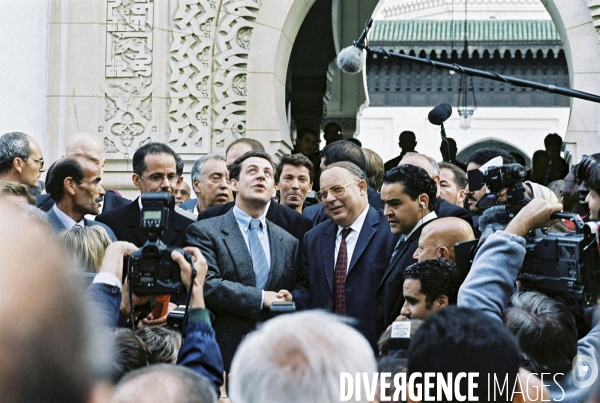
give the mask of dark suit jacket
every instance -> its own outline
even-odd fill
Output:
[[[108,225],[114,232],[118,240],[130,242],[139,247],[143,246],[147,239],[146,233],[141,230],[140,225],[140,211],[138,197],[135,200],[127,205],[102,213],[96,217],[96,221]],[[181,215],[171,211],[169,215],[168,229],[162,235],[160,239],[168,246],[183,247],[185,238],[185,230],[193,221]]]
[[[416,262],[413,255],[418,246],[418,241],[423,228],[432,221],[429,221],[418,228],[401,247],[401,248],[394,256],[387,267],[377,290],[377,330],[379,335],[396,319],[399,314],[404,303],[403,293],[404,271],[408,266]]]
[[[358,320],[356,327],[368,340],[375,349],[377,339],[375,318],[376,306],[376,293],[385,269],[389,263],[392,251],[398,238],[391,233],[388,221],[379,210],[370,207],[359,236],[349,265],[346,283],[346,295],[347,315]],[[335,263],[335,243],[338,227],[332,220],[327,220],[308,232],[305,236],[301,262],[302,266],[301,279],[297,287],[292,293],[299,308],[333,310],[333,294]]]
[[[109,211],[118,207],[129,204],[131,200],[122,197],[117,194],[111,190],[107,190],[104,197],[103,212]],[[36,207],[40,208],[42,211],[47,212],[50,210],[55,203],[50,194],[45,194],[37,196],[36,201]]]
[[[326,214],[322,203],[319,203],[308,207],[303,210],[303,215],[311,220],[314,227],[329,218]],[[367,191],[369,205],[377,209],[383,210],[384,208],[383,202],[381,201],[380,194],[372,188],[368,186]]]
[[[197,204],[198,204],[198,200],[196,199],[191,199],[185,202],[180,205],[180,208],[185,209],[183,210],[193,211]]]
[[[302,243],[303,238],[305,233],[309,231],[313,226],[310,220],[305,217],[291,208],[271,200],[270,206],[266,215],[267,219],[288,232]],[[205,219],[223,215],[230,211],[235,206],[235,200],[218,206],[215,206],[205,210],[198,215],[198,221]]]
[[[435,212],[438,218],[449,217],[455,217],[460,218],[466,221],[473,227],[473,221],[472,214],[464,208],[452,204],[445,200],[440,197],[438,197],[436,201],[436,205]]]
[[[268,312],[261,310],[262,290],[256,287],[255,277],[250,253],[232,210],[227,214],[193,223],[186,232],[186,244],[198,247],[207,260],[208,268],[204,289],[206,305],[215,315],[214,327],[227,372],[234,354],[243,337],[254,329],[258,323],[269,318]],[[298,270],[298,249],[299,241],[287,232],[269,220],[267,222],[271,261],[271,267],[265,291],[291,290],[297,282]]]
[[[50,222],[51,227],[53,232],[57,233],[63,230],[67,229],[59,218],[55,213],[52,208],[46,213],[46,214]],[[113,231],[106,225],[96,221],[90,220],[84,218],[85,226],[92,226],[99,225],[103,227],[107,232],[109,237],[113,242],[117,241],[117,238]]]

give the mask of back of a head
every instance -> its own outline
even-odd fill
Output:
[[[467,164],[473,163],[481,166],[485,164],[489,161],[499,156],[503,158],[503,164],[510,164],[514,163],[514,158],[507,152],[503,150],[499,149],[483,148],[473,153],[468,159]]]
[[[544,139],[544,144],[547,149],[550,146],[552,146],[560,148],[562,145],[562,138],[556,133],[549,133]]]
[[[65,249],[76,266],[86,272],[95,273],[99,271],[105,252],[106,248],[110,245],[111,241],[106,230],[102,226],[97,225],[84,227],[76,226],[59,233],[58,240],[64,245]]]
[[[307,403],[340,401],[340,374],[344,372],[352,374],[363,372],[373,374],[377,369],[372,349],[366,339],[354,329],[343,323],[334,315],[319,311],[308,311],[277,317],[267,322],[258,330],[247,337],[238,348],[231,367],[230,396],[234,403],[275,403],[284,402]],[[358,401],[366,402],[366,396],[362,394],[363,400]]]
[[[6,133],[0,136],[0,176],[5,174],[12,169],[13,160],[18,157],[23,159],[28,158],[31,151],[30,149],[28,137],[26,134],[19,132],[9,132],[11,133]]]
[[[428,172],[431,177],[433,177],[440,174],[440,168],[438,163],[433,158],[423,154],[411,152],[407,152],[404,156],[400,162],[400,164],[408,164],[412,165],[419,166]]]
[[[131,372],[124,376],[117,385],[113,403],[217,403],[217,397],[214,389],[210,381],[186,367],[166,364],[155,364]]]
[[[110,356],[110,349],[97,356],[95,348],[101,348],[96,332],[92,332],[90,324],[91,319],[84,303],[82,286],[64,261],[60,247],[51,239],[49,230],[39,220],[22,212],[15,206],[7,203],[0,198],[0,255],[2,259],[2,275],[0,279],[0,303],[3,307],[0,318],[3,324],[0,328],[0,392],[2,402],[23,402],[27,401],[50,402],[83,402],[87,400],[98,372],[106,363],[106,356]],[[20,236],[14,236],[17,229]]]
[[[146,347],[147,351],[148,364],[156,364],[161,363],[172,364],[176,363],[178,354],[181,346],[182,341],[181,334],[177,332],[164,327],[152,326],[145,326],[136,330],[136,334],[142,340]]]
[[[572,361],[577,353],[577,331],[574,316],[565,305],[549,297],[537,292],[518,292],[512,296],[512,307],[505,314],[504,321],[507,327],[516,337],[525,357],[525,368],[536,373],[546,372],[555,373],[561,372],[565,374],[571,370]]]
[[[329,165],[336,162],[351,162],[358,166],[362,170],[366,173],[366,159],[362,149],[357,145],[351,142],[344,140],[340,140],[327,145],[321,152],[321,157],[325,166]]]
[[[381,157],[375,152],[369,149],[363,148],[363,152],[365,156],[366,162],[366,169],[367,181],[370,187],[378,191],[379,191],[383,182],[383,177],[385,172],[384,167],[384,163]]]
[[[104,145],[101,138],[91,133],[82,132],[72,135],[66,142],[65,147],[66,157],[79,156],[84,156],[94,160],[98,164],[104,165]]]
[[[266,152],[266,151],[263,145],[257,140],[250,138],[240,138],[230,143],[226,149],[226,155],[232,147],[238,144],[245,144],[251,147],[251,151],[260,152]]]
[[[501,385],[508,375],[508,385],[514,385],[519,369],[519,349],[515,339],[500,321],[494,319],[479,311],[456,307],[449,307],[437,311],[426,319],[412,339],[409,354],[408,370],[409,374],[418,373],[433,372],[445,374],[450,373],[454,374],[474,372],[479,373],[474,391],[479,401],[488,401],[488,391],[493,386],[488,384],[488,373],[493,383],[494,375]],[[460,389],[463,396],[467,396],[467,383],[464,379]],[[435,386],[430,394],[434,397],[437,393]],[[504,390],[508,395],[510,400],[510,391]]]
[[[18,182],[12,181],[6,182],[0,182],[0,193],[7,195],[19,197],[21,198],[29,204],[35,206],[37,200],[31,194],[28,186]]]
[[[420,281],[420,292],[426,295],[426,299],[427,309],[431,309],[433,302],[440,297],[444,295],[448,297],[448,303],[451,305],[456,305],[459,286],[456,265],[451,261],[441,258],[420,261],[413,264],[406,268],[404,275],[404,279],[412,279]]]
[[[134,370],[148,365],[146,348],[143,342],[140,338],[134,331],[128,328],[119,328],[114,331],[115,356],[113,363],[114,370],[113,377],[114,382],[118,382],[125,374]]]

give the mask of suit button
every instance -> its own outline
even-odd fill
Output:
[[[116,287],[112,287],[110,291],[111,293],[116,294],[119,292],[119,288],[115,286]]]

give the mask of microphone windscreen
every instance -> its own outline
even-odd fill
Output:
[[[443,103],[438,105],[432,110],[428,113],[428,119],[432,124],[436,125],[440,125],[444,122],[451,116],[452,112],[452,107],[447,103]]]
[[[363,62],[363,50],[354,46],[350,46],[343,49],[338,55],[337,60],[337,64],[340,69],[346,73],[352,74],[356,74],[362,70]]]

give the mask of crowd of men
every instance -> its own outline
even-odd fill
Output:
[[[450,161],[440,162],[416,151],[417,135],[407,130],[399,135],[400,155],[384,164],[377,154],[343,138],[341,127],[333,122],[324,127],[325,147],[319,151],[320,135],[311,129],[298,130],[295,149],[275,162],[259,141],[243,137],[228,145],[225,155],[209,154],[196,160],[186,183],[182,158],[166,144],[153,142],[140,146],[133,155],[131,181],[141,194],[132,201],[101,185],[105,161],[102,139],[91,133],[76,133],[66,141],[64,155],[47,169],[41,148],[33,137],[17,132],[0,135],[0,255],[3,259],[0,293],[5,320],[0,332],[0,401],[216,402],[229,400],[235,403],[302,402],[333,402],[342,400],[341,373],[481,373],[478,401],[539,401],[588,402],[600,396],[600,382],[594,382],[600,360],[600,314],[593,295],[585,304],[520,287],[517,280],[526,255],[526,236],[536,229],[576,234],[573,221],[552,219],[553,212],[577,213],[585,223],[600,219],[600,153],[585,157],[570,168],[561,156],[560,136],[551,133],[545,140],[546,151],[534,154],[532,169],[518,186],[493,190],[482,179],[488,169],[514,163],[516,157],[501,149],[481,149],[458,162],[456,143],[450,139]],[[151,233],[141,225],[142,197],[161,191],[175,198],[160,241],[177,250],[169,254],[189,295],[155,295],[131,290],[127,259],[151,239]],[[380,384],[374,396],[357,393],[351,401],[390,401],[399,386]],[[395,328],[409,322],[413,336],[399,345]],[[494,377],[508,381],[499,398],[490,398]],[[184,320],[173,330],[174,307],[187,305]],[[600,273],[598,253],[589,261],[585,269]],[[44,192],[34,198],[42,173],[46,171]],[[424,400],[411,385],[408,400]],[[498,210],[510,219],[497,222]],[[443,394],[438,384],[431,393]],[[467,387],[457,381],[457,391]]]

